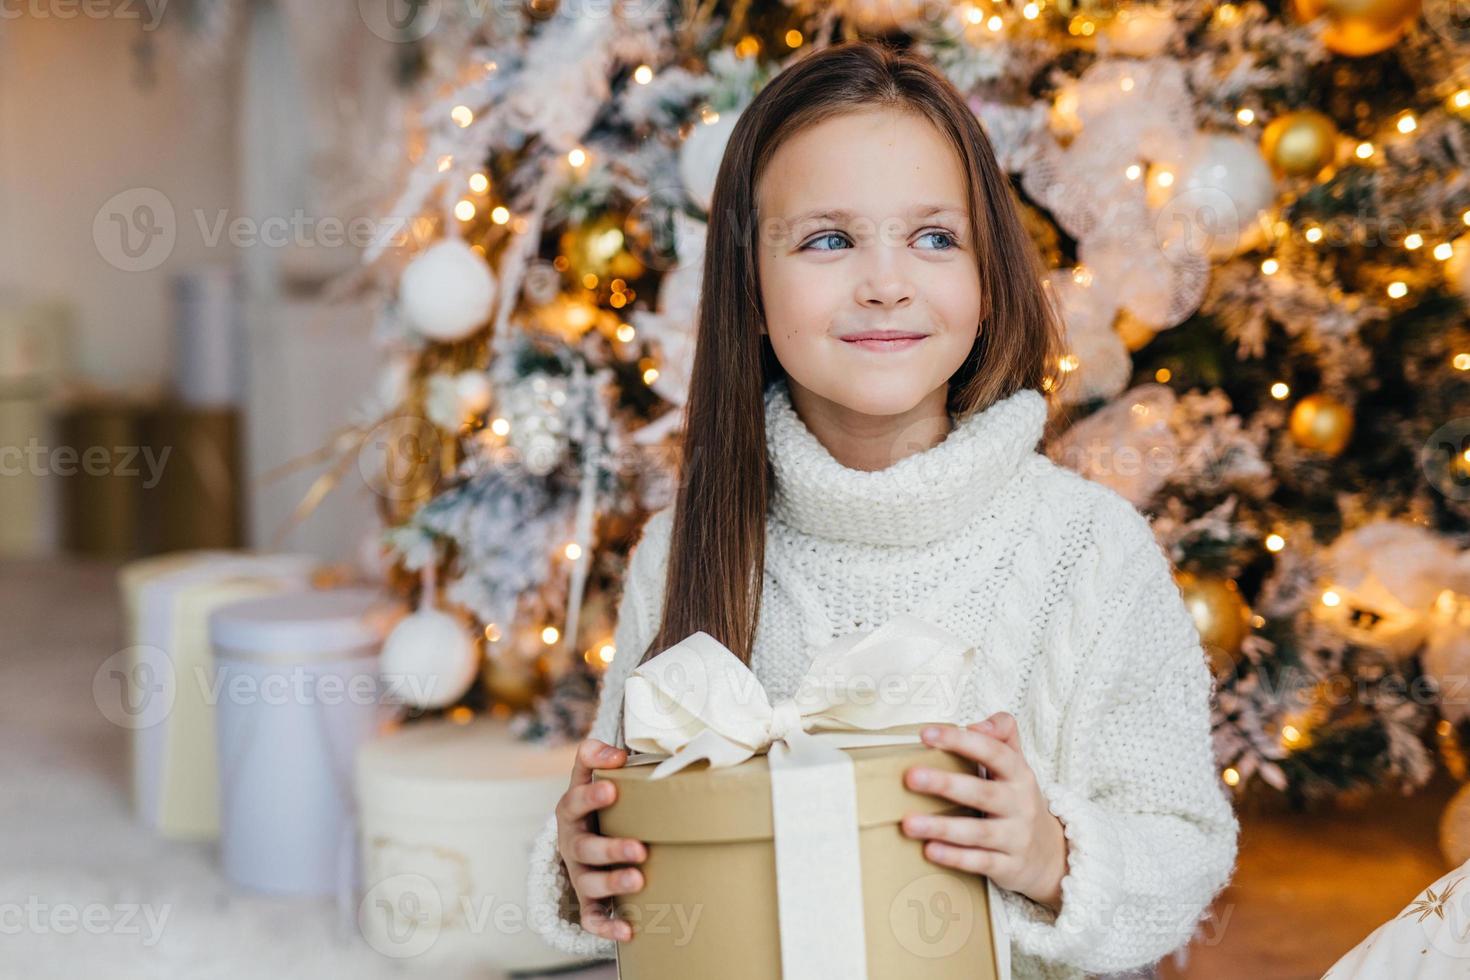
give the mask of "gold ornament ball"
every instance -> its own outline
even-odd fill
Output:
[[[1296,110],[1276,118],[1266,127],[1261,138],[1261,152],[1280,176],[1314,177],[1334,161],[1338,131],[1331,119],[1316,110]]]
[[[484,688],[494,702],[505,704],[516,710],[529,709],[543,689],[543,679],[534,660],[527,660],[508,651],[485,657],[481,680]]]
[[[1242,645],[1250,630],[1251,611],[1233,580],[1198,575],[1185,571],[1176,571],[1175,578],[1187,609],[1193,619],[1210,659],[1212,669],[1217,676],[1229,675],[1240,658]]]
[[[1354,430],[1354,416],[1350,407],[1327,395],[1315,394],[1304,398],[1293,408],[1289,422],[1290,433],[1295,442],[1303,448],[1330,456],[1336,456],[1346,448]]]
[[[1322,36],[1324,45],[1335,53],[1351,57],[1363,57],[1387,50],[1400,40],[1420,13],[1422,0],[1296,0],[1297,15],[1304,21],[1325,15],[1329,22]]]
[[[605,214],[585,225],[569,228],[562,235],[559,242],[561,252],[568,257],[571,267],[579,277],[590,272],[601,278],[636,279],[644,273],[644,267],[628,249],[631,244],[626,237],[621,220],[614,214]]]

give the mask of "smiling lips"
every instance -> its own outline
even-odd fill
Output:
[[[914,346],[924,339],[927,335],[910,331],[892,330],[873,330],[856,332],[839,338],[842,342],[861,349],[873,351],[888,352],[904,350]]]

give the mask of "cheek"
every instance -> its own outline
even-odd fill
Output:
[[[763,262],[761,276],[762,297],[767,324],[773,343],[801,344],[814,343],[824,336],[834,313],[841,290],[835,287],[831,278],[812,274],[811,270],[797,263],[776,261]]]
[[[968,333],[973,340],[973,330],[978,326],[981,310],[981,295],[978,276],[972,269],[965,271],[956,268],[952,274],[948,271],[930,284],[930,294],[933,305],[948,327],[954,330]]]

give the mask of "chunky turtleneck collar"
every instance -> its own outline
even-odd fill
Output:
[[[833,457],[796,413],[786,380],[778,378],[765,392],[766,443],[775,478],[770,517],[794,529],[828,539],[887,545],[925,544],[957,531],[969,523],[986,501],[1014,475],[1023,460],[1034,450],[1042,434],[1047,417],[1045,398],[1034,389],[1022,389],[956,422],[942,442],[877,471],[861,471],[844,466]]]

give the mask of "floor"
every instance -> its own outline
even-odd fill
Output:
[[[83,977],[213,980],[256,977],[311,978],[350,976],[357,980],[433,976],[440,980],[497,980],[492,972],[430,970],[376,954],[328,901],[284,900],[241,894],[219,875],[210,846],[161,841],[132,822],[127,803],[125,732],[107,723],[95,706],[90,689],[97,666],[122,645],[112,565],[82,562],[0,562],[0,743],[9,750],[0,754],[0,960],[5,975],[40,980]],[[1242,852],[1235,877],[1182,962],[1165,961],[1159,976],[1182,980],[1246,977],[1256,980],[1315,980],[1341,955],[1447,869],[1435,846],[1438,815],[1454,787],[1443,781],[1408,799],[1385,794],[1348,809],[1331,808],[1308,817],[1269,812],[1242,812]],[[613,980],[610,966],[558,974],[559,980]]]

